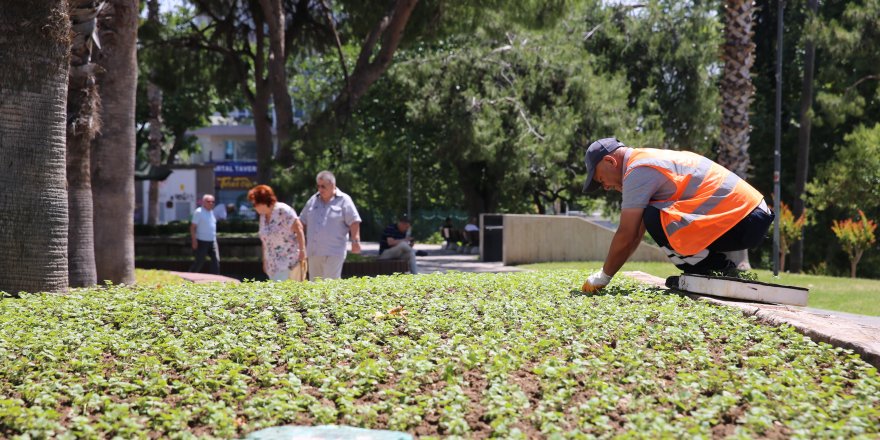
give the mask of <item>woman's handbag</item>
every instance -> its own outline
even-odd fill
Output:
[[[302,259],[292,270],[290,275],[290,279],[297,281],[302,282],[307,280],[308,264],[306,259]]]

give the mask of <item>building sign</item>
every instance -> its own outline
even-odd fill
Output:
[[[214,167],[215,177],[215,187],[222,190],[229,189],[249,189],[256,185],[257,177],[257,164],[254,162],[217,162]]]

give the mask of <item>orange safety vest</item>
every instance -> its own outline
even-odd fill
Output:
[[[656,169],[676,185],[675,195],[666,200],[652,201],[648,204],[661,210],[661,224],[673,250],[682,255],[694,255],[703,250],[751,213],[763,201],[763,196],[753,187],[729,170],[705,157],[689,152],[643,148],[631,149],[624,173],[624,178],[637,167],[646,166]]]

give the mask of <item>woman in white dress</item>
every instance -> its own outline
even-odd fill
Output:
[[[307,270],[306,262],[307,258],[302,224],[295,210],[285,203],[278,202],[273,190],[268,185],[259,185],[248,191],[248,197],[259,217],[259,235],[262,243],[263,269],[270,279],[274,281],[281,281],[290,279],[304,282]]]

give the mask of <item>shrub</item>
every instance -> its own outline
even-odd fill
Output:
[[[175,221],[160,225],[134,224],[134,231],[136,236],[158,236],[185,235],[189,235],[190,221]],[[257,233],[259,228],[259,223],[255,220],[221,220],[217,222],[217,233]]]
[[[880,380],[875,369],[850,352],[815,342],[787,327],[763,327],[741,312],[653,289],[619,277],[598,297],[574,293],[588,273],[575,270],[509,274],[442,274],[349,279],[307,283],[245,283],[237,285],[110,286],[65,294],[25,294],[19,299],[0,298],[0,437],[23,438],[240,438],[257,429],[284,424],[337,424],[406,431],[425,437],[574,438],[584,437],[709,438],[722,434],[736,437],[873,438],[880,432]]]
[[[840,242],[842,247],[850,259],[851,269],[851,277],[855,279],[857,266],[865,250],[869,249],[876,241],[874,232],[878,226],[873,220],[868,220],[863,212],[859,209],[859,216],[860,220],[848,219],[841,221],[834,220],[832,230]]]
[[[781,203],[779,224],[780,230],[780,269],[784,271],[786,255],[789,253],[790,246],[801,238],[806,218],[806,209],[797,220],[791,210],[785,203]]]

